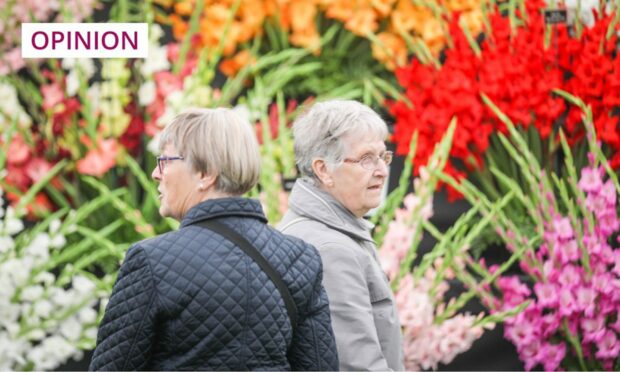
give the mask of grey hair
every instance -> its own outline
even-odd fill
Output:
[[[241,195],[253,188],[259,180],[260,172],[260,152],[257,139],[250,123],[242,118],[231,109],[221,108],[214,109],[190,109],[176,116],[165,128],[161,135],[159,146],[161,152],[167,144],[172,143],[189,164],[193,170],[217,176],[215,188],[218,191],[234,195]]]
[[[362,136],[369,134],[375,135],[378,139],[385,140],[388,134],[387,126],[384,120],[374,111],[369,107],[359,102],[351,100],[331,100],[314,104],[308,111],[299,116],[293,124],[294,146],[297,166],[303,176],[317,183],[318,179],[312,168],[313,159],[322,158],[327,162],[328,167],[332,167],[340,163],[344,157],[344,146],[341,139],[345,135],[353,132]]]

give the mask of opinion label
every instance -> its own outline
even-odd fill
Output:
[[[21,31],[22,41],[21,51],[23,58],[146,58],[148,54],[148,23],[23,23]]]

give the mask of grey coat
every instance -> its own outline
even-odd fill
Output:
[[[333,329],[335,334],[340,366],[340,370],[403,370],[403,350],[401,331],[394,300],[388,281],[379,264],[375,244],[370,234],[371,224],[363,219],[357,218],[329,194],[304,179],[296,181],[289,199],[289,210],[278,227],[283,233],[295,236],[313,245],[318,249],[322,259],[324,272],[323,283],[328,295]]]

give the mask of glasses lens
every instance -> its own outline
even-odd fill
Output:
[[[370,155],[366,155],[360,159],[360,165],[364,168],[368,170],[372,170],[376,167],[377,161],[377,157]]]

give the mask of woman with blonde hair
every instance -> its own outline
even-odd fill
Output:
[[[160,215],[180,220],[180,229],[134,244],[128,251],[100,326],[96,349],[90,366],[90,370],[245,370],[266,369],[289,370],[334,370],[338,364],[326,294],[322,284],[322,266],[317,250],[300,240],[282,235],[268,225],[259,201],[240,196],[255,186],[259,178],[260,160],[258,144],[249,123],[239,118],[231,109],[193,109],[177,116],[163,131],[159,145],[161,153],[152,174],[160,193]]]

